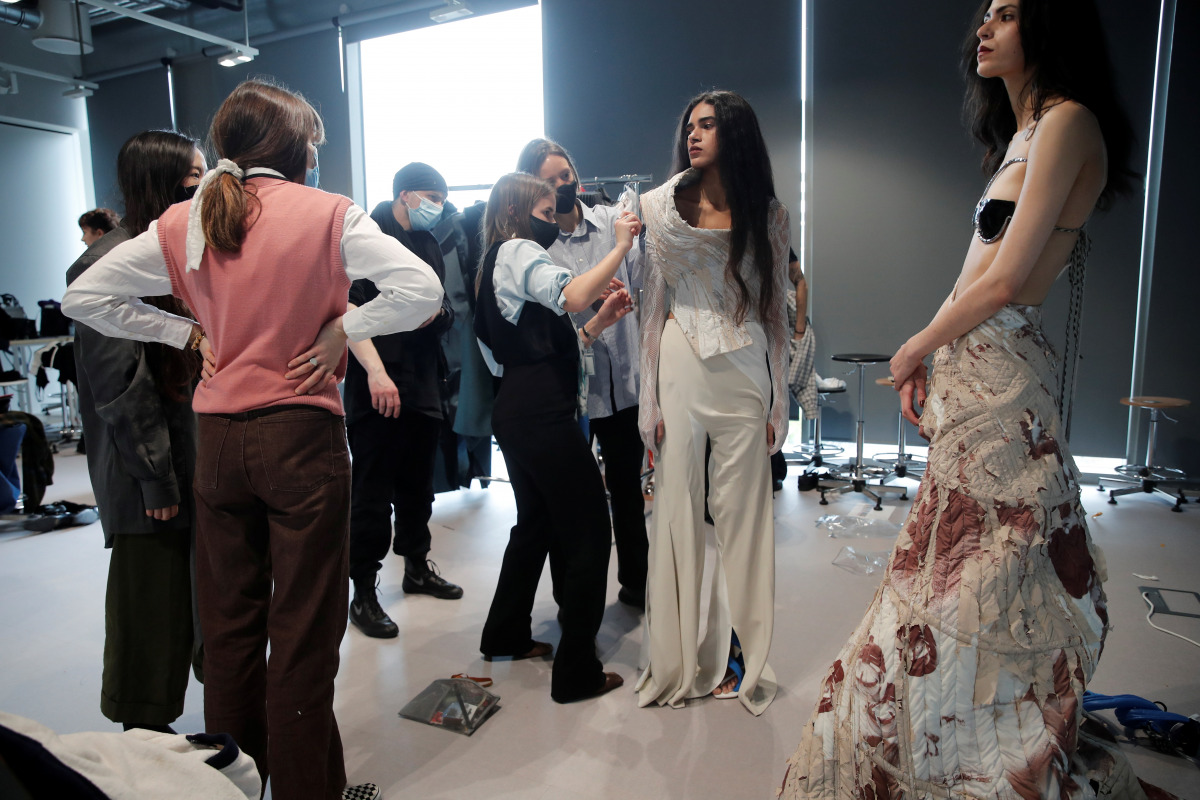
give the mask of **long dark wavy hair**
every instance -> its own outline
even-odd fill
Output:
[[[689,169],[687,124],[696,105],[707,103],[715,108],[718,149],[717,166],[731,214],[730,250],[726,268],[726,280],[734,286],[737,296],[735,319],[742,323],[751,307],[756,306],[761,319],[767,319],[776,298],[773,255],[768,235],[768,217],[771,204],[776,198],[769,153],[756,116],[748,101],[733,91],[714,90],[702,93],[691,99],[682,113],[677,129],[672,169],[674,175]],[[758,298],[751,298],[749,288],[738,267],[748,250],[752,255],[754,272],[759,278]]]
[[[1115,196],[1132,191],[1139,181],[1139,175],[1130,165],[1135,138],[1128,115],[1118,101],[1112,66],[1099,14],[1093,0],[1019,0],[1018,23],[1025,64],[1033,70],[1028,89],[1035,124],[1049,108],[1065,99],[1080,103],[1096,116],[1106,145],[1108,162],[1107,182],[1097,206],[1107,208]],[[967,85],[963,115],[975,138],[985,146],[983,170],[990,174],[1000,166],[1008,145],[1017,130],[1017,122],[1003,79],[979,77],[977,70],[978,31],[991,4],[985,0],[973,17],[961,53],[961,71]]]
[[[118,185],[123,196],[125,207],[122,225],[134,235],[141,235],[176,199],[176,189],[191,169],[197,146],[197,141],[177,132],[165,130],[152,130],[136,134],[124,143],[117,157],[117,173]]]
[[[133,237],[142,233],[176,201],[176,190],[191,170],[197,147],[196,141],[177,132],[162,130],[154,130],[137,134],[125,142],[118,155],[117,176],[125,207],[125,214],[121,224]],[[200,370],[200,362],[196,352],[156,343],[146,343],[144,347],[148,364],[160,394],[166,399],[177,402],[186,401]],[[180,317],[195,318],[182,300],[171,295],[141,298],[145,302]]]

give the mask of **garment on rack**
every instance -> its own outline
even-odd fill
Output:
[[[930,441],[928,468],[877,593],[864,618],[827,673],[817,707],[788,766],[783,797],[849,800],[864,797],[947,798],[1144,798],[1124,756],[1080,730],[1083,694],[1097,666],[1109,623],[1102,583],[1106,576],[1102,552],[1090,541],[1075,465],[1063,442],[1054,395],[1055,356],[1041,328],[1040,307],[1009,305],[934,354],[931,390],[921,419],[922,432]]]

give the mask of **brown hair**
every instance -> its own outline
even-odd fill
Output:
[[[324,130],[320,115],[302,96],[280,85],[259,79],[245,81],[237,86],[217,111],[210,130],[210,139],[217,156],[235,162],[242,171],[255,167],[264,167],[278,171],[290,180],[296,180],[306,173],[309,146],[324,143]],[[229,173],[222,173],[205,192],[202,201],[201,218],[207,244],[217,250],[237,253],[256,214],[259,202],[252,188]]]
[[[579,183],[581,179],[571,155],[559,144],[551,139],[539,138],[530,141],[522,150],[518,158],[516,170],[538,177],[542,166],[547,158],[552,155],[560,156],[567,162],[575,182]]]
[[[102,233],[107,233],[116,228],[120,223],[120,218],[113,209],[103,208],[96,208],[81,215],[77,223],[80,228],[87,227]]]
[[[514,238],[532,239],[530,220],[533,207],[542,197],[555,194],[549,182],[525,173],[510,173],[501,177],[493,186],[486,208],[482,224],[481,237],[483,244],[481,259],[486,257],[486,253],[497,243]],[[476,274],[476,294],[478,294],[482,273],[482,268]]]

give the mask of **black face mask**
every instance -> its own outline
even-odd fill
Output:
[[[574,211],[578,188],[578,182],[574,181],[568,184],[564,184],[559,186],[556,191],[556,206],[555,210],[557,214],[568,214]]]
[[[548,249],[557,239],[560,231],[560,229],[557,223],[549,222],[539,218],[530,216],[530,226],[533,240],[544,249]]]
[[[178,203],[192,199],[197,191],[199,183],[188,186],[177,185],[174,196],[174,202]]]

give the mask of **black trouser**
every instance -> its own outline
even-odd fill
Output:
[[[595,638],[603,617],[611,535],[603,485],[597,465],[579,426],[570,412],[517,419],[494,419],[494,433],[504,455],[517,506],[517,523],[511,530],[496,590],[481,639],[481,652],[496,656],[524,654],[532,648],[531,612],[539,579],[549,552],[553,549],[557,575],[562,577],[559,621],[563,632],[554,662],[551,692],[553,699],[563,703],[594,693],[604,682],[601,664],[595,653]]]
[[[770,456],[772,477],[774,481],[782,481],[786,479],[787,475],[787,467],[786,458],[781,450]]]
[[[168,725],[183,713],[189,667],[195,662],[197,640],[194,633],[191,549],[193,532],[185,529],[114,535],[105,602],[105,638],[100,706],[103,714],[114,722]]]
[[[437,441],[442,420],[402,408],[399,418],[388,418],[374,412],[357,420],[347,429],[352,460],[352,490],[350,520],[350,578],[357,582],[372,582],[380,569],[391,539],[391,521],[393,506],[395,510],[395,534],[393,549],[396,554],[420,560],[431,548],[431,537],[428,525],[434,499],[433,478]]]
[[[591,432],[599,442],[605,466],[604,478],[611,502],[613,536],[615,540],[618,564],[618,580],[623,587],[639,596],[644,595],[647,572],[648,543],[645,519],[645,505],[641,487],[641,469],[645,452],[638,428],[638,406],[616,412],[613,416],[589,419]]]

